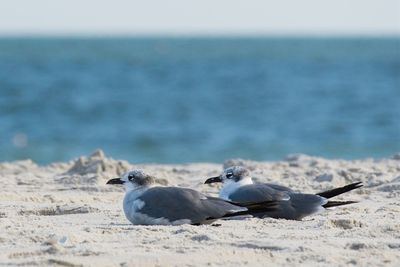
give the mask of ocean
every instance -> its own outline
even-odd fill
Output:
[[[102,148],[108,156],[136,163],[222,162],[230,158],[241,158],[253,160],[279,160],[292,153],[303,153],[316,156],[347,159],[388,157],[400,151],[400,38],[217,38],[144,38],[10,38],[2,37],[0,43],[0,161],[10,161],[30,158],[39,164],[68,160],[91,153],[97,148]]]

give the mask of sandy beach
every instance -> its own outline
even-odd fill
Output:
[[[99,149],[93,154],[68,162],[40,166],[29,160],[0,163],[0,173],[2,188],[0,196],[0,266],[52,265],[57,266],[277,266],[400,266],[400,154],[385,159],[331,160],[303,155],[291,155],[282,161],[258,162],[235,159],[227,160],[222,164],[200,163],[174,165],[136,164],[108,157]],[[139,168],[159,178],[158,183],[193,188],[213,196],[217,194],[220,185],[203,185],[206,178],[220,173],[224,167],[240,165],[250,169],[255,179],[260,182],[275,182],[303,192],[317,192],[357,181],[363,181],[364,187],[338,197],[337,199],[355,200],[361,203],[338,208],[298,221],[250,218],[242,220],[218,221],[222,226],[133,226],[125,217],[122,210],[123,189],[118,187],[105,185],[107,180],[118,176],[128,170]]]

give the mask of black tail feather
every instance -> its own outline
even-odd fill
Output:
[[[278,201],[271,201],[255,202],[239,203],[228,201],[226,201],[234,205],[242,207],[247,208],[247,210],[234,212],[226,214],[220,218],[226,218],[230,217],[248,215],[252,215],[258,213],[275,211],[277,207],[278,203]],[[219,219],[217,218],[209,218],[212,219]]]
[[[339,206],[351,204],[358,203],[357,201],[329,201],[322,207],[327,208]]]
[[[276,206],[278,203],[278,201],[273,200],[257,202],[240,202],[242,203],[231,201],[227,201],[227,200],[225,201],[236,206],[243,207],[250,209],[263,209],[276,207]]]
[[[329,198],[328,199],[333,197],[355,189],[358,188],[363,187],[362,182],[357,182],[341,187],[337,188],[322,192],[315,194],[320,196],[322,197],[327,198]]]

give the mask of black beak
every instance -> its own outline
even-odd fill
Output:
[[[217,177],[212,177],[207,179],[204,183],[205,184],[209,184],[218,182],[222,182],[222,178],[221,180],[220,176],[215,176]]]
[[[124,181],[121,180],[121,178],[113,178],[115,179],[110,179],[109,182],[108,180],[106,184],[124,184]]]

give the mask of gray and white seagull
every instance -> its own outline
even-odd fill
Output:
[[[108,181],[107,184],[123,184],[125,188],[126,192],[123,202],[123,209],[127,218],[132,224],[147,225],[172,225],[191,224],[195,225],[211,223],[218,219],[235,216],[252,214],[256,212],[265,212],[272,211],[276,205],[275,201],[262,201],[259,203],[246,203],[238,204],[218,198],[207,196],[197,191],[187,188],[155,186],[155,178],[147,174],[140,170],[135,170],[126,173],[120,178],[115,178]]]
[[[263,212],[257,212],[251,215],[261,218],[267,217],[288,219],[293,220],[300,220],[306,216],[322,211],[326,208],[356,203],[355,201],[332,201],[328,199],[360,187],[362,186],[361,182],[354,183],[341,187],[315,194],[310,194],[298,193],[287,187],[280,185],[268,183],[263,183],[257,184],[253,182],[250,171],[243,167],[239,166],[234,166],[224,170],[222,174],[218,176],[209,178],[204,182],[207,184],[218,182],[222,182],[223,186],[219,194],[220,198],[237,203],[271,201],[277,201],[277,206],[274,210]]]

